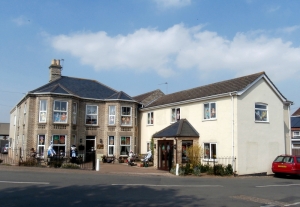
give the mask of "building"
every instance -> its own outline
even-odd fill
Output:
[[[11,112],[10,119],[11,126],[10,133],[12,139],[11,148],[16,149],[22,148],[23,157],[30,148],[35,148],[40,157],[46,157],[47,148],[52,144],[56,153],[59,152],[64,155],[68,155],[71,145],[78,146],[79,154],[83,156],[85,161],[90,161],[92,152],[96,149],[98,158],[103,155],[114,156],[127,156],[130,149],[135,149],[138,144],[138,136],[137,118],[138,102],[122,91],[117,91],[97,81],[85,79],[62,76],[61,71],[62,67],[59,60],[53,60],[49,68],[50,75],[48,83],[34,90],[28,92],[24,97]],[[18,152],[12,151],[11,156]]]
[[[8,143],[9,143],[9,128],[10,124],[8,123],[0,123],[0,151],[1,153],[1,148],[4,147],[5,144]]]
[[[300,155],[300,108],[299,108],[292,114],[291,119],[291,130],[292,146],[291,144],[292,150],[292,154],[295,155]]]
[[[203,86],[166,95],[159,98],[140,109],[140,122],[141,152],[145,153],[153,137],[155,152],[154,153],[155,161],[154,165],[159,169],[168,169],[168,163],[184,163],[185,157],[185,148],[194,144],[200,144],[204,152],[203,162],[211,162],[215,161],[220,163],[222,158],[229,157],[236,173],[240,175],[246,174],[267,173],[271,173],[271,164],[274,158],[279,154],[290,153],[291,140],[290,139],[290,126],[289,109],[292,102],[288,101],[280,92],[264,72],[263,72]],[[173,149],[172,154],[173,162],[167,161],[168,149]]]
[[[122,91],[117,91],[97,81],[71,77],[61,75],[61,66],[59,60],[53,60],[49,68],[50,75],[48,83],[27,93],[11,112],[10,129],[11,145],[12,149],[22,149],[21,153],[25,156],[24,152],[35,147],[40,157],[47,157],[47,148],[52,144],[55,151],[67,156],[72,145],[78,146],[79,154],[83,156],[85,161],[90,161],[94,149],[98,159],[103,155],[121,157],[127,157],[130,149],[137,153],[145,154],[153,145],[154,151],[154,164],[158,169],[169,170],[171,165],[184,163],[186,161],[185,148],[194,145],[200,145],[204,153],[203,162],[216,162],[221,163],[222,159],[227,158],[228,163],[232,164],[237,174],[271,173],[271,164],[274,158],[279,154],[291,153],[290,118],[290,106],[292,102],[287,100],[280,92],[264,72],[257,73],[246,76],[207,85],[166,95],[159,90],[155,90],[138,96],[132,97]],[[16,150],[9,154],[15,158]]]

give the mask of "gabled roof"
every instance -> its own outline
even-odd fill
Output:
[[[132,97],[129,96],[129,95],[122,91],[118,92],[107,98],[107,99],[116,100],[133,100]]]
[[[63,76],[60,78],[55,80],[47,84],[29,92],[29,93],[34,94],[43,94],[47,93],[58,94],[71,95],[83,98],[92,99],[96,99],[100,100],[116,98],[127,100],[131,100],[134,101],[132,98],[123,92],[119,92],[99,82],[94,80],[78,78]]]
[[[299,108],[291,115],[294,116],[300,116],[300,108]]]
[[[149,105],[150,104],[155,101],[162,96],[166,95],[160,90],[159,89],[152,91],[136,96],[135,96],[132,98],[145,106]]]
[[[284,97],[270,80],[264,72],[260,72],[254,74],[233,79],[215,83],[190,89],[181,91],[163,96],[158,99],[144,108],[147,108],[165,105],[192,100],[204,98],[214,97],[222,95],[227,95],[230,93],[236,93],[237,95],[241,95],[260,79],[264,78],[268,83],[274,90],[283,101],[286,101],[285,97]]]
[[[191,124],[186,119],[182,119],[174,123],[160,131],[156,133],[152,136],[153,138],[172,137],[195,137],[199,138],[199,134]]]

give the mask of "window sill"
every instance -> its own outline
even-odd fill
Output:
[[[216,121],[217,119],[218,118],[213,118],[211,119],[203,119],[203,122],[208,121]]]

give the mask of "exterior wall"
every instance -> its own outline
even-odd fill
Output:
[[[153,134],[161,130],[170,125],[171,113],[171,108],[180,108],[181,119],[185,117],[200,134],[200,138],[199,142],[203,148],[205,143],[217,143],[217,157],[230,157],[233,167],[237,174],[271,173],[271,164],[273,160],[277,155],[286,153],[290,147],[289,129],[288,118],[289,116],[287,108],[268,84],[262,79],[240,96],[226,96],[205,101],[183,104],[177,106],[162,108],[146,111],[148,109],[143,109],[140,114],[141,120],[140,124],[141,138],[141,153],[146,153],[146,143],[150,141]],[[268,109],[269,123],[255,123],[255,102],[268,104]],[[216,119],[212,120],[204,120],[204,104],[208,102],[216,102]],[[147,125],[147,112],[154,112],[154,125]],[[233,159],[233,156],[237,158],[236,163]]]
[[[197,102],[195,103],[184,104],[177,106],[151,110],[149,112],[154,111],[154,125],[147,125],[147,115],[148,111],[142,111],[140,115],[141,117],[141,126],[140,130],[142,134],[141,135],[141,152],[146,154],[146,142],[151,140],[152,135],[157,132],[163,129],[171,124],[171,109],[176,107],[180,108],[180,118],[186,118],[190,123],[198,132],[200,134],[200,138],[199,143],[203,149],[205,143],[217,143],[217,156],[224,157],[232,156],[232,101],[229,95],[227,97],[212,99],[208,101]],[[216,109],[217,118],[213,120],[204,120],[204,106],[203,104],[208,102],[215,102],[217,110]]]
[[[74,144],[78,147],[81,143],[85,147],[87,136],[95,136],[95,141],[94,148],[97,154],[105,155],[107,154],[108,136],[113,135],[115,136],[115,156],[119,156],[120,144],[120,136],[131,136],[131,149],[134,149],[136,139],[138,139],[138,132],[136,124],[135,112],[138,103],[114,101],[109,102],[90,100],[89,101],[75,98],[71,98],[68,96],[41,95],[28,97],[20,102],[18,106],[11,112],[10,119],[10,132],[12,136],[13,144],[12,148],[17,149],[22,148],[25,152],[32,148],[37,149],[38,145],[38,135],[45,135],[45,147],[44,156],[47,157],[46,153],[52,139],[52,135],[66,135],[65,151],[69,152],[71,145]],[[53,123],[53,108],[55,100],[66,101],[68,104],[67,119],[67,123]],[[98,125],[85,125],[86,105],[98,105]],[[121,106],[125,106],[132,107],[132,126],[121,126]],[[46,123],[39,123],[39,114],[40,100],[47,100],[47,110]],[[108,105],[116,105],[116,126],[108,126]],[[72,103],[77,103],[77,115],[76,124],[72,123]],[[103,143],[103,149],[97,149],[100,143]],[[24,115],[24,108],[26,102],[26,115]],[[86,147],[85,150],[79,153],[86,154]],[[76,136],[76,140],[71,140],[74,135]],[[16,115],[16,124],[14,124],[14,118]],[[22,138],[24,134],[24,145]]]
[[[278,154],[284,154],[286,151],[285,146],[286,132],[284,123],[286,119],[284,115],[288,110],[284,110],[282,102],[265,81],[262,79],[241,96],[238,98],[236,126],[237,135],[237,174],[271,173],[271,163]],[[263,123],[255,121],[255,102],[267,104],[269,121]]]

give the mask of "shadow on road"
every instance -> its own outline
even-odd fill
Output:
[[[8,188],[4,191],[0,191],[0,198],[1,206],[28,206],[32,207],[37,206],[41,207],[52,206],[120,206],[134,207],[149,206],[201,206],[201,200],[193,196],[182,196],[178,195],[177,191],[171,188],[155,189],[157,187],[135,186],[118,186],[104,185],[82,186],[70,186],[66,187],[48,186],[35,185],[27,187]]]

